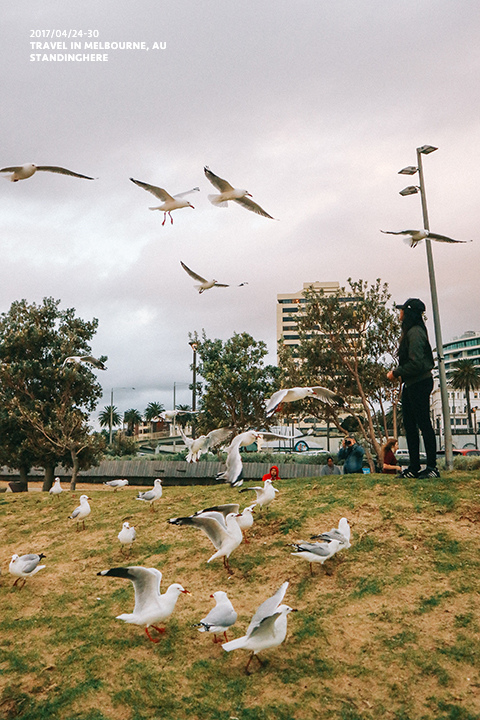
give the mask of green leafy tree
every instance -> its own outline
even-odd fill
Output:
[[[199,358],[198,371],[204,382],[196,386],[200,396],[200,412],[197,417],[196,425],[201,432],[209,431],[213,428],[231,426],[240,431],[250,427],[261,427],[265,421],[265,411],[264,400],[274,391],[279,372],[277,367],[263,364],[268,351],[264,341],[257,341],[247,333],[236,333],[226,341],[208,339],[203,331],[201,340],[195,335],[190,337],[198,343],[197,352]]]
[[[182,411],[176,415],[175,420],[176,425],[178,425],[184,430],[187,425],[191,425],[195,418],[196,413],[190,413],[191,409],[190,405],[186,404],[180,404],[176,406],[176,410]]]
[[[96,332],[98,320],[85,321],[75,316],[75,309],[60,310],[60,301],[45,297],[42,304],[29,304],[24,300],[14,302],[9,311],[0,315],[0,462],[18,470],[25,477],[32,465],[39,465],[45,468],[44,490],[51,486],[55,464],[65,461],[65,449],[73,440],[72,429],[75,425],[76,441],[90,433],[86,420],[88,414],[94,410],[102,391],[94,372],[83,364],[71,364],[64,366],[63,361],[70,355],[91,354],[90,342]]]
[[[455,390],[465,392],[466,400],[468,422],[469,430],[473,431],[472,415],[470,397],[471,392],[480,389],[480,368],[471,360],[466,358],[458,360],[453,364],[450,379],[450,386]]]
[[[142,421],[142,416],[140,412],[136,409],[131,408],[125,411],[123,421],[127,428],[126,436],[133,436],[135,433],[135,429]]]
[[[336,391],[345,400],[345,409],[358,421],[358,427],[366,442],[367,455],[373,470],[372,451],[380,459],[382,442],[387,434],[386,405],[398,402],[398,389],[391,386],[386,379],[386,373],[394,364],[394,357],[398,343],[399,328],[397,315],[388,305],[390,298],[388,287],[378,279],[371,285],[362,280],[355,281],[348,279],[349,288],[343,287],[330,295],[312,288],[305,292],[305,303],[298,319],[300,342],[295,358],[287,347],[280,347],[280,356],[283,372],[283,385],[294,379],[298,385],[323,385]],[[322,412],[342,430],[337,414],[323,405]],[[304,406],[306,411],[315,415],[315,402],[318,412],[320,403],[310,400]]]
[[[150,402],[145,410],[144,415],[146,421],[150,422],[150,432],[153,432],[153,421],[160,416],[162,412],[164,412],[165,408],[163,404],[159,402]]]

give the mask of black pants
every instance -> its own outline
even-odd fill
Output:
[[[427,467],[436,467],[436,440],[430,417],[430,397],[433,387],[433,379],[430,377],[408,386],[403,385],[402,396],[402,405],[403,421],[410,458],[409,466],[412,471],[418,472],[420,468],[419,443],[419,430],[422,434],[427,458]]]

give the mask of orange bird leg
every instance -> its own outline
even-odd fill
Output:
[[[146,633],[148,638],[153,642],[156,643],[160,642],[158,638],[153,638],[150,634],[148,630],[148,627],[146,627],[145,630]]]

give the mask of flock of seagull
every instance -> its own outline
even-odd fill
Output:
[[[226,592],[219,590],[209,595],[216,603],[209,613],[194,625],[199,631],[213,634],[213,643],[221,643],[226,653],[241,648],[251,652],[244,671],[248,674],[251,661],[255,657],[262,666],[258,653],[281,644],[287,635],[287,615],[297,610],[282,603],[289,584],[286,580],[273,595],[262,602],[254,614],[244,635],[234,640],[228,640],[227,632],[236,622],[237,614]],[[239,503],[229,503],[201,509],[189,516],[168,519],[169,525],[192,527],[202,531],[216,549],[207,563],[221,558],[229,575],[234,574],[228,560],[242,542],[248,543],[247,531],[254,525],[254,512],[269,507],[279,491],[270,479],[266,479],[261,486],[242,487],[239,492],[256,492],[256,501],[241,511]],[[159,635],[165,632],[164,624],[173,613],[180,595],[192,594],[179,583],[173,583],[162,594],[161,589],[162,572],[155,568],[129,565],[100,571],[96,575],[130,580],[133,584],[135,599],[133,612],[120,614],[115,619],[144,628],[147,638],[157,644],[160,640]],[[308,560],[312,574],[313,562],[322,564],[340,550],[350,548],[350,527],[346,518],[341,518],[338,527],[312,537],[316,542],[302,542],[291,544],[295,551],[291,555]],[[14,585],[21,589],[27,580],[46,567],[41,561],[46,557],[43,553],[37,554],[31,553],[20,556],[14,553],[9,565],[9,573],[15,577]],[[85,530],[85,520],[91,513],[90,496],[82,494],[78,505],[67,518],[76,523],[76,531]],[[130,553],[137,536],[135,527],[124,521],[117,537],[123,554]],[[153,511],[155,502],[162,497],[162,481],[157,478],[152,489],[138,493],[136,499],[150,504]],[[115,492],[129,485],[128,480],[119,478],[103,484]],[[53,498],[63,493],[60,478],[56,478],[49,492]]]

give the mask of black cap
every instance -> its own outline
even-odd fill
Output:
[[[406,302],[400,305],[397,304],[396,307],[398,309],[409,309],[415,313],[422,314],[426,310],[426,306],[420,299],[416,298],[409,298]]]

